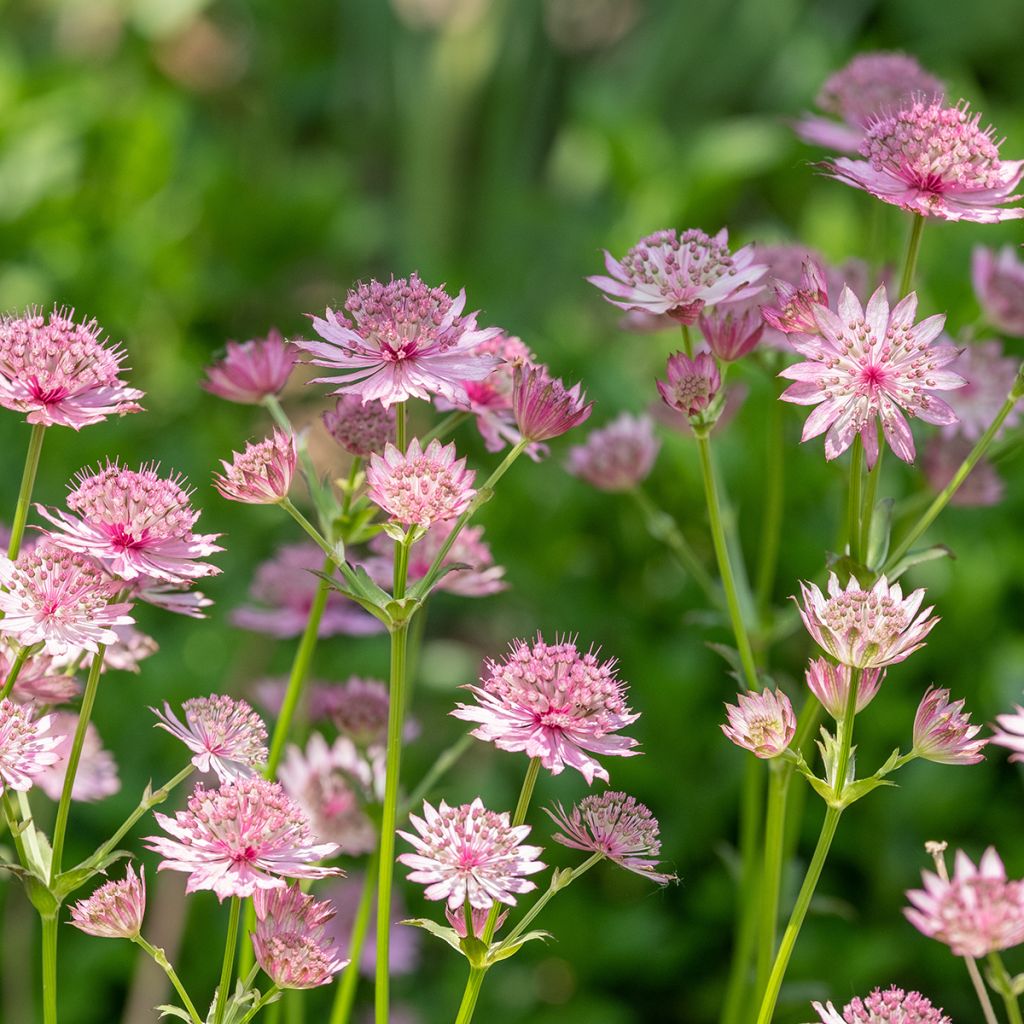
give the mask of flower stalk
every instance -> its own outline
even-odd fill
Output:
[[[8,548],[8,558],[14,560],[19,554],[30,507],[33,490],[41,454],[46,428],[45,424],[34,424],[32,429],[14,516]]]

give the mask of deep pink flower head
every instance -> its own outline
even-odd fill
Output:
[[[298,358],[296,347],[286,341],[277,329],[271,329],[265,339],[256,339],[243,342],[227,341],[225,356],[206,369],[207,379],[200,384],[204,389],[229,401],[244,404],[257,404],[278,393],[283,389]]]
[[[545,366],[516,365],[513,376],[512,408],[516,424],[522,439],[532,442],[540,442],[562,435],[587,420],[592,411],[593,402],[588,403],[579,383],[567,389],[562,380],[550,377]]]
[[[601,490],[613,492],[631,490],[646,479],[652,469],[661,444],[655,436],[653,421],[649,415],[635,416],[624,412],[605,427],[592,431],[584,444],[571,448],[568,454],[567,467],[569,472]]]
[[[473,909],[488,909],[496,902],[516,906],[516,895],[531,891],[537,886],[526,877],[545,869],[537,859],[543,851],[540,847],[521,845],[531,830],[530,826],[511,827],[508,812],[498,813],[486,810],[479,797],[471,803],[452,808],[442,801],[437,809],[424,801],[422,817],[409,815],[418,836],[399,830],[399,834],[413,846],[416,852],[401,854],[398,861],[413,869],[408,876],[409,880],[426,886],[424,896],[430,900],[446,900],[449,908],[455,910],[468,902]]]
[[[972,442],[960,437],[946,438],[936,436],[929,439],[922,458],[922,468],[931,489],[938,494],[950,484],[974,446]],[[953,505],[963,507],[985,507],[998,504],[1004,496],[1005,486],[993,464],[983,457],[975,465],[949,501]]]
[[[605,251],[605,263],[609,276],[594,276],[587,279],[605,293],[606,300],[623,309],[656,314],[667,314],[681,324],[694,324],[703,309],[720,303],[739,301],[756,296],[767,267],[755,262],[754,246],[747,246],[732,254],[728,250],[728,231],[723,228],[716,236],[709,236],[699,229],[690,229],[679,235],[673,230],[659,231],[641,240],[619,262]]]
[[[339,398],[334,409],[324,412],[322,418],[326,429],[335,442],[353,456],[364,458],[383,451],[386,445],[394,440],[396,418],[395,409],[386,407],[377,401],[363,402],[357,394],[346,394]]]
[[[271,436],[257,443],[247,443],[244,453],[233,452],[232,461],[221,460],[224,473],[215,473],[213,479],[214,486],[222,496],[229,500],[252,504],[272,504],[281,502],[288,496],[295,470],[297,457],[294,437],[276,429]]]
[[[146,847],[164,857],[158,870],[171,869],[189,874],[186,892],[211,889],[221,901],[228,896],[250,897],[259,889],[284,888],[284,878],[321,878],[340,873],[336,869],[317,866],[316,862],[337,854],[336,843],[315,843],[306,815],[284,792],[280,784],[260,778],[242,778],[211,791],[198,784],[185,811],[178,811],[174,818],[155,812],[157,822],[172,838],[150,836]]]
[[[811,1004],[820,1016],[821,1024],[952,1024],[951,1020],[925,996],[915,991],[906,992],[894,986],[884,991],[877,988],[865,999],[857,997],[844,1007],[841,1015],[832,1002],[822,1005],[819,1001]]]
[[[995,340],[966,343],[952,367],[966,381],[965,385],[951,394],[949,402],[957,417],[957,422],[942,427],[942,433],[947,437],[958,435],[972,442],[977,441],[992,423],[1015,384],[1019,367],[1018,359],[1004,355],[1002,342]],[[1000,432],[1016,425],[1020,418],[1019,406],[1012,410],[1003,423]]]
[[[303,893],[297,883],[284,888],[256,891],[254,901],[257,924],[252,940],[256,960],[260,967],[275,984],[284,989],[306,989],[328,984],[350,961],[338,958],[333,939],[326,935],[327,924],[336,913],[331,903]]]
[[[636,739],[616,734],[639,718],[626,704],[624,683],[617,678],[615,659],[601,662],[593,649],[583,654],[571,640],[548,645],[539,634],[532,644],[520,639],[512,642],[510,654],[501,662],[487,660],[481,686],[466,686],[478,703],[473,705],[458,704],[452,716],[479,724],[471,735],[511,752],[523,751],[531,758],[538,757],[546,769],[557,775],[567,766],[577,769],[590,784],[595,777],[608,781],[608,773],[592,754],[614,756],[635,756]]]
[[[99,645],[117,643],[114,626],[132,624],[130,603],[113,603],[120,587],[91,560],[44,542],[13,561],[0,557],[0,610],[3,614],[2,632],[25,646],[43,643],[48,654],[60,655],[72,649],[97,651]]]
[[[834,719],[839,720],[845,716],[852,670],[848,665],[835,665],[821,657],[810,661],[805,672],[807,686],[825,709]],[[860,713],[875,697],[886,674],[886,669],[869,668],[861,671],[857,688],[856,713]]]
[[[146,909],[146,891],[144,869],[137,875],[129,863],[124,880],[108,881],[95,890],[88,898],[78,901],[71,909],[71,924],[90,935],[101,937],[133,939],[140,934]]]
[[[905,916],[920,932],[949,946],[955,956],[980,957],[1024,943],[1024,882],[1008,880],[1003,863],[994,848],[988,847],[976,867],[962,850],[956,851],[954,877],[947,879],[929,871],[922,871],[923,890],[909,890],[906,894],[912,906],[904,909]]]
[[[698,416],[705,412],[717,396],[721,386],[721,378],[716,361],[706,352],[699,353],[692,359],[679,351],[669,358],[666,367],[667,382],[658,380],[656,385],[665,404],[691,418]]]
[[[764,331],[764,324],[758,310],[715,306],[710,312],[702,312],[698,320],[699,329],[712,354],[721,361],[731,362],[741,359],[752,351],[760,341]]]
[[[1024,175],[1024,161],[1002,161],[992,127],[980,129],[980,114],[970,112],[966,101],[946,107],[943,100],[918,99],[897,111],[879,115],[867,129],[860,151],[864,161],[840,157],[824,166],[835,179],[868,192],[879,199],[922,216],[990,223],[1024,217],[1024,208],[1003,206],[1020,198],[1014,191]]]
[[[972,281],[976,298],[988,323],[998,330],[1015,337],[1024,337],[1024,265],[1015,246],[1007,245],[998,251],[984,246],[975,246],[972,255]]]
[[[143,465],[136,472],[113,462],[95,471],[81,470],[70,491],[66,504],[74,515],[40,506],[36,508],[57,529],[47,534],[56,545],[99,559],[114,576],[129,582],[143,576],[178,585],[220,572],[219,568],[198,560],[222,549],[214,543],[218,535],[200,535],[191,531],[201,513],[193,508],[182,477],[165,478],[158,475],[156,465]]]
[[[760,694],[755,691],[737,695],[737,705],[725,704],[728,722],[720,726],[723,732],[733,743],[750,751],[760,758],[767,759],[779,756],[790,744],[796,729],[796,717],[789,699],[781,690],[770,691],[767,687]]]
[[[34,424],[68,426],[77,430],[111,416],[142,411],[138,402],[144,392],[127,386],[120,378],[125,357],[124,351],[101,341],[101,329],[95,319],[74,323],[72,311],[55,308],[46,319],[38,310],[30,309],[22,317],[0,316],[0,406],[14,411],[27,413],[27,421]]]
[[[824,269],[817,259],[809,257],[803,261],[799,286],[775,277],[770,282],[775,294],[775,306],[761,305],[760,311],[764,321],[777,331],[787,335],[796,333],[816,335],[821,332],[815,314],[815,306],[829,306],[828,285]]]
[[[915,325],[917,293],[910,293],[890,311],[885,286],[879,286],[864,309],[852,291],[844,287],[836,313],[821,305],[813,307],[820,334],[789,334],[791,345],[808,360],[785,368],[778,376],[794,381],[781,396],[782,401],[817,406],[805,423],[801,441],[807,441],[826,431],[825,458],[833,460],[849,448],[858,432],[862,438],[869,467],[873,466],[879,452],[875,420],[881,420],[884,436],[893,452],[905,462],[912,462],[915,455],[914,439],[903,413],[940,426],[956,423],[955,411],[933,392],[961,388],[964,379],[945,367],[957,358],[959,350],[948,344],[931,345],[940,334],[946,317],[935,314]]]
[[[981,729],[981,725],[970,725],[970,713],[963,713],[964,699],[950,702],[950,690],[931,687],[922,698],[915,716],[913,732],[914,752],[924,759],[945,764],[974,764],[983,760],[982,750],[989,740],[975,738]]]
[[[53,723],[53,715],[36,718],[32,709],[4,698],[0,703],[0,791],[5,792],[9,789],[26,792],[33,784],[33,780],[58,761],[61,737],[49,734]]]
[[[1012,751],[1009,760],[1013,762],[1024,761],[1024,707],[1015,704],[1014,714],[1004,714],[996,716],[996,724],[993,728],[993,734],[988,742],[1007,748]]]
[[[150,707],[159,720],[157,725],[184,743],[194,754],[191,761],[201,773],[214,772],[222,783],[239,777],[255,775],[257,767],[265,764],[268,754],[266,746],[267,730],[261,718],[247,702],[223,695],[187,699],[182,706],[185,718],[184,725],[172,711],[169,703],[164,702],[163,712]]]
[[[312,317],[314,328],[323,341],[299,341],[299,347],[311,353],[314,364],[344,371],[338,375],[320,378],[315,382],[338,385],[334,394],[357,393],[364,402],[379,401],[386,407],[414,396],[426,400],[437,394],[454,401],[464,398],[463,380],[485,378],[499,361],[473,351],[483,341],[500,333],[498,328],[477,329],[476,313],[464,314],[466,300],[464,290],[453,300],[441,287],[429,289],[415,273],[408,279],[392,279],[387,285],[374,281],[360,284],[346,296],[345,313],[328,309],[324,318]]]
[[[71,793],[74,802],[96,802],[119,793],[121,786],[117,764],[112,753],[104,748],[102,738],[94,723],[88,722],[79,763]],[[79,722],[78,713],[59,711],[50,716],[52,720],[51,731],[58,741],[53,751],[58,755],[57,761],[37,777],[36,784],[51,799],[56,801],[61,797],[74,736]]]
[[[676,879],[674,875],[656,871],[661,847],[658,821],[646,806],[625,793],[608,791],[601,794],[586,796],[567,813],[560,803],[552,810],[544,809],[562,831],[553,836],[554,840],[565,846],[591,853],[600,853],[620,866],[662,885]]]

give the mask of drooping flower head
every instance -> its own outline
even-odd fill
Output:
[[[972,282],[976,298],[987,321],[998,330],[1015,337],[1024,337],[1024,264],[1014,246],[1006,245],[997,252],[985,246],[975,246],[972,255]]]
[[[118,347],[105,344],[101,338],[101,328],[95,320],[73,321],[73,311],[56,308],[46,317],[32,308],[20,317],[0,316],[0,406],[14,411],[27,413],[27,422],[46,426],[61,425],[78,429],[104,420],[109,416],[141,411],[142,391],[128,387],[120,378],[126,353]]]
[[[702,312],[698,320],[699,329],[712,354],[722,362],[734,362],[749,354],[759,343],[764,332],[764,324],[757,309],[731,308],[718,306],[707,312]]]
[[[550,377],[545,367],[525,365],[515,366],[513,377],[512,410],[521,438],[530,442],[540,442],[562,435],[585,421],[592,412],[593,402],[588,403],[579,383],[568,389],[562,380]]]
[[[805,672],[807,686],[829,714],[837,720],[845,717],[852,671],[848,665],[834,665],[822,657],[810,661]],[[886,669],[870,668],[861,671],[859,675],[855,710],[858,714],[874,699],[886,674]]]
[[[93,722],[88,722],[71,793],[74,802],[96,802],[119,793],[121,786],[117,763],[112,753],[104,747],[100,733]],[[45,769],[35,780],[37,786],[51,799],[55,801],[61,798],[73,742],[79,723],[79,715],[69,711],[58,711],[49,716],[52,720],[51,731],[58,741],[53,751],[57,754],[57,761]]]
[[[101,937],[132,939],[140,934],[146,907],[146,891],[144,869],[137,875],[129,863],[124,879],[108,881],[95,890],[88,898],[78,901],[71,909],[71,924],[90,935]]]
[[[970,714],[963,711],[964,700],[950,701],[950,690],[931,687],[920,702],[915,718],[913,733],[914,751],[919,757],[942,764],[974,764],[983,760],[982,750],[989,740],[975,738],[981,729],[981,725],[970,725]]]
[[[649,475],[659,450],[660,444],[654,433],[653,419],[646,415],[639,416],[623,413],[604,427],[590,433],[584,444],[572,447],[568,453],[567,466],[569,472],[601,490],[613,492],[632,490]]]
[[[233,452],[231,461],[221,460],[224,473],[215,473],[213,479],[214,486],[222,496],[229,500],[252,504],[275,504],[287,498],[295,471],[297,455],[294,437],[276,429],[271,436],[257,443],[248,442],[243,453]]]
[[[354,457],[367,458],[372,454],[382,452],[387,444],[395,439],[396,411],[383,405],[378,401],[363,402],[357,394],[345,394],[338,399],[335,408],[324,412],[322,417],[325,427],[333,440]]]
[[[31,788],[34,779],[58,761],[61,737],[50,734],[54,716],[36,718],[32,709],[6,698],[0,701],[0,791],[5,792],[9,789],[26,791]]]
[[[477,797],[472,803],[450,808],[443,800],[437,809],[424,801],[423,816],[409,815],[418,835],[399,830],[398,834],[411,844],[417,852],[401,854],[398,861],[413,869],[408,876],[409,880],[426,886],[424,896],[430,900],[445,900],[453,911],[468,902],[473,909],[488,909],[496,902],[516,906],[516,895],[531,891],[537,886],[526,877],[545,869],[537,859],[543,851],[540,847],[521,845],[532,829],[526,825],[511,827],[508,812],[498,813],[487,810]]]
[[[723,732],[733,743],[750,751],[760,758],[767,759],[779,756],[789,745],[796,731],[796,718],[789,698],[780,690],[771,691],[767,687],[760,694],[755,691],[737,695],[737,705],[725,704],[728,722],[720,726]]]
[[[816,306],[829,306],[828,284],[823,266],[816,258],[808,257],[803,261],[799,285],[779,278],[772,278],[770,283],[775,293],[775,306],[761,305],[760,311],[764,321],[777,331],[787,335],[796,333],[816,335],[821,332],[814,312]]]
[[[821,1024],[953,1024],[940,1008],[935,1007],[928,998],[915,991],[907,992],[894,986],[884,991],[876,987],[865,999],[857,997],[844,1007],[841,1014],[831,1001],[824,1005],[819,1002],[812,1003],[820,1018]]]
[[[1010,762],[1024,761],[1024,707],[1015,704],[1014,714],[1004,714],[996,716],[996,724],[993,728],[993,734],[988,741],[1013,751],[1009,758]]]
[[[602,662],[594,649],[582,654],[574,642],[565,640],[549,646],[539,634],[534,642],[514,640],[504,661],[487,660],[480,686],[466,686],[478,703],[473,705],[458,704],[452,716],[478,724],[471,734],[506,751],[523,751],[531,758],[538,757],[545,768],[557,775],[567,766],[578,769],[589,784],[596,777],[608,781],[607,771],[592,755],[635,756],[637,740],[617,733],[640,717],[626,705],[626,686],[617,678],[615,659]]]
[[[242,404],[257,404],[278,393],[283,389],[298,358],[297,348],[285,340],[276,328],[270,330],[264,339],[254,339],[243,342],[227,341],[225,355],[218,361],[206,368],[207,379],[200,384],[204,389],[229,401]]]
[[[666,404],[689,418],[697,417],[706,411],[718,395],[721,385],[721,377],[716,361],[706,352],[699,353],[692,359],[680,351],[669,357],[666,367],[667,381],[656,381],[659,393]]]
[[[942,428],[944,437],[960,436],[971,442],[977,441],[995,419],[1016,381],[1019,365],[1017,360],[1004,354],[1002,343],[996,340],[972,342],[964,346],[952,368],[964,379],[965,384],[950,395],[949,403],[957,417],[957,421]],[[1019,408],[1013,408],[1003,422],[999,433],[1016,425],[1020,418]]]

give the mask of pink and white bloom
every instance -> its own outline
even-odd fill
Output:
[[[88,898],[78,901],[71,909],[71,924],[86,933],[98,937],[121,938],[133,939],[140,934],[146,909],[146,890],[144,869],[137,875],[129,863],[124,879],[108,881],[95,890]]]
[[[922,698],[915,716],[913,732],[913,752],[921,758],[943,764],[974,764],[983,760],[982,750],[989,740],[975,738],[981,730],[981,725],[970,725],[970,714],[963,712],[964,700],[950,701],[950,690],[931,687]]]
[[[764,324],[758,311],[754,309],[732,308],[718,306],[707,312],[702,312],[698,319],[699,329],[712,354],[722,362],[733,362],[749,354],[759,343],[764,332]]]
[[[147,836],[147,848],[164,857],[157,870],[174,870],[189,874],[186,891],[212,890],[220,901],[229,896],[251,897],[258,889],[284,888],[286,879],[321,878],[339,874],[338,869],[317,866],[316,862],[336,855],[338,848],[334,843],[315,843],[307,818],[298,805],[285,794],[280,784],[258,778],[242,778],[211,790],[198,784],[185,811],[178,811],[174,818],[155,812],[156,821],[171,837]]]
[[[572,447],[568,453],[567,468],[571,474],[580,478],[598,489],[611,492],[626,491],[633,489],[646,479],[652,469],[661,444],[655,436],[653,420],[648,415],[634,416],[628,413],[623,413],[604,427],[590,432],[584,444]]]
[[[140,663],[158,652],[159,646],[154,638],[136,629],[133,624],[113,627],[117,640],[104,648],[101,672],[122,671],[138,674],[141,670]],[[74,663],[84,672],[91,668],[94,655],[83,649],[70,649],[63,654],[54,658],[54,664],[65,670]]]
[[[894,986],[884,991],[877,988],[864,999],[857,997],[844,1007],[841,1014],[831,1001],[824,1005],[819,1002],[811,1003],[820,1018],[821,1024],[953,1024],[940,1007],[935,1007],[929,999],[916,991],[907,992]]]
[[[109,416],[141,411],[142,391],[128,387],[120,378],[126,353],[120,348],[103,343],[100,325],[94,320],[73,321],[73,311],[55,308],[46,318],[39,310],[31,309],[20,317],[0,316],[0,406],[14,411],[27,413],[27,422],[46,426],[61,425],[76,429],[102,421]]]
[[[454,910],[446,904],[444,910],[449,924],[460,938],[468,938],[469,931],[467,927],[465,908],[464,906]],[[490,915],[490,909],[474,908],[470,910],[471,925],[474,937],[482,940],[485,936]],[[501,912],[495,919],[494,932],[499,931],[510,912],[506,910]]]
[[[398,861],[413,869],[408,876],[409,880],[426,886],[424,895],[429,900],[446,900],[449,909],[454,910],[468,902],[473,909],[488,909],[496,902],[516,906],[516,896],[533,890],[537,886],[526,877],[545,869],[537,859],[543,851],[540,847],[521,845],[532,829],[526,825],[511,827],[508,812],[498,813],[487,810],[477,797],[473,802],[452,808],[442,801],[437,809],[424,801],[422,818],[411,814],[410,819],[418,835],[399,830],[398,834],[411,844],[416,852],[399,855]]]
[[[936,436],[929,439],[922,458],[922,469],[932,490],[937,493],[945,489],[951,482],[974,447],[974,443],[962,437],[947,438]],[[952,505],[962,507],[985,507],[997,504],[1002,500],[1005,490],[1004,482],[992,463],[982,457],[976,463],[966,478],[949,500]]]
[[[989,846],[976,866],[962,850],[956,851],[954,875],[947,879],[927,870],[922,872],[923,889],[907,891],[906,895],[912,906],[904,909],[905,917],[922,933],[949,946],[954,955],[977,958],[1024,943],[1024,882],[1008,879],[1004,865],[995,849]]]
[[[949,402],[957,417],[957,422],[943,427],[942,433],[946,438],[958,435],[975,443],[984,433],[995,419],[1016,382],[1019,366],[1017,359],[1004,355],[1002,343],[996,340],[970,342],[965,345],[952,367],[965,381],[965,385],[952,393]],[[1000,429],[999,433],[1018,424],[1020,417],[1019,407],[1011,410]]]
[[[484,379],[498,363],[497,359],[476,354],[475,349],[482,342],[499,334],[499,328],[477,329],[476,313],[464,314],[466,299],[464,290],[453,300],[441,287],[429,289],[415,273],[410,278],[360,284],[347,295],[344,312],[328,309],[324,318],[312,317],[314,329],[323,341],[299,341],[298,346],[311,354],[313,364],[343,371],[337,375],[318,378],[316,382],[337,385],[334,394],[357,393],[364,402],[379,401],[386,407],[413,397],[428,400],[436,394],[457,402],[465,397],[462,381]]]
[[[774,291],[775,305],[761,305],[760,311],[764,321],[771,327],[784,334],[821,334],[815,313],[815,306],[829,306],[828,282],[822,265],[815,257],[808,257],[803,262],[798,285],[779,278],[772,278],[770,284]]]
[[[667,382],[659,380],[655,383],[665,404],[691,419],[700,415],[706,411],[718,395],[721,387],[721,378],[717,363],[712,356],[705,352],[699,353],[692,359],[680,351],[669,357],[666,367]]]
[[[59,749],[61,737],[50,733],[53,723],[53,715],[36,718],[32,709],[5,698],[0,703],[0,791],[5,792],[10,789],[23,792],[30,789],[35,779],[60,759]]]
[[[386,738],[390,699],[387,685],[377,680],[353,676],[343,683],[327,687],[322,696],[323,709],[339,731],[353,741],[360,749],[383,744]]]
[[[100,733],[92,721],[87,726],[70,798],[76,802],[96,802],[119,793],[121,786],[117,763],[112,753],[104,747]],[[79,714],[67,711],[57,711],[51,715],[51,730],[57,741],[54,751],[58,756],[56,762],[44,770],[35,781],[38,786],[51,800],[58,801],[61,797],[74,736],[79,723]]]
[[[271,436],[257,443],[247,443],[244,452],[233,452],[231,461],[221,460],[223,472],[214,474],[213,481],[215,487],[225,499],[251,504],[277,504],[288,497],[296,466],[297,455],[294,437],[276,429]]]
[[[755,691],[737,695],[737,705],[725,704],[727,723],[720,725],[723,732],[733,743],[754,753],[758,758],[767,759],[777,757],[787,749],[796,731],[796,717],[789,699],[781,690],[770,691],[767,687],[760,694]]]
[[[227,341],[225,356],[205,369],[207,379],[200,384],[206,390],[229,401],[242,404],[259,404],[269,397],[278,394],[284,387],[298,358],[298,352],[295,346],[285,340],[276,328],[270,330],[265,338],[241,342]]]
[[[541,442],[562,435],[585,421],[592,412],[593,402],[588,403],[579,383],[568,389],[562,380],[550,377],[545,367],[520,364],[515,367],[513,375],[512,410],[521,438],[529,442]]]
[[[1018,254],[1017,246],[1007,245],[997,251],[984,246],[976,246],[972,253],[972,283],[976,297],[987,322],[998,330],[1015,337],[1024,337],[1024,262]]]
[[[1007,748],[1012,751],[1009,760],[1013,762],[1024,761],[1024,707],[1015,704],[1014,714],[1004,714],[996,716],[996,723],[989,741],[994,744]]]
[[[338,399],[334,408],[323,413],[322,418],[325,428],[334,441],[354,457],[366,458],[375,453],[382,452],[387,444],[395,439],[396,410],[385,406],[378,401],[363,402],[358,394],[345,394]]]
[[[529,758],[539,757],[543,766],[557,776],[568,766],[579,771],[590,785],[595,777],[608,781],[607,771],[594,756],[636,756],[637,740],[617,734],[640,717],[626,705],[626,685],[617,678],[615,659],[600,661],[594,649],[582,654],[574,642],[564,641],[548,646],[539,634],[533,643],[516,639],[504,661],[487,660],[480,686],[466,686],[477,701],[476,705],[458,704],[452,716],[478,724],[471,734],[506,751],[525,752]]]
[[[810,661],[805,672],[807,686],[825,709],[834,719],[839,720],[845,717],[852,671],[848,665],[835,665],[821,657]],[[886,669],[870,668],[860,671],[858,682],[855,713],[860,713],[875,697],[886,674]]]
[[[27,658],[18,675],[10,695],[13,700],[21,704],[30,703],[40,706],[64,703],[76,698],[80,691],[80,684],[75,678],[65,673],[64,658],[58,659],[44,653],[40,653]],[[6,680],[11,672],[16,655],[14,651],[0,645],[0,679]]]

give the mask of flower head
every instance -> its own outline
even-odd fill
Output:
[[[204,389],[229,401],[242,404],[258,404],[270,396],[278,394],[284,387],[298,358],[296,347],[286,341],[277,329],[271,329],[264,339],[249,340],[242,343],[227,341],[225,355],[206,369],[207,379],[200,384]]]
[[[375,453],[382,452],[387,444],[394,440],[396,417],[394,409],[385,406],[378,401],[363,402],[357,394],[345,394],[338,399],[334,409],[324,412],[322,417],[325,427],[330,435],[342,448],[355,457],[366,458]]]
[[[383,744],[385,740],[389,713],[389,695],[387,685],[377,680],[352,676],[344,683],[331,687],[325,696],[328,714],[338,730],[362,748]]]
[[[53,716],[35,717],[32,709],[4,698],[0,703],[0,791],[14,790],[25,791],[31,788],[34,779],[58,761],[61,755],[58,750],[62,737],[49,734],[53,723]]]
[[[829,306],[828,282],[822,264],[814,257],[808,257],[803,261],[799,286],[777,277],[770,281],[775,294],[775,306],[762,305],[759,310],[765,322],[777,331],[787,335],[796,333],[816,335],[821,332],[815,315],[815,306]]]
[[[915,991],[906,992],[894,986],[884,991],[877,988],[865,999],[857,997],[844,1007],[841,1015],[831,1001],[823,1006],[820,1002],[813,1002],[812,1006],[818,1013],[822,1024],[953,1024],[940,1008],[934,1006],[928,998]]]
[[[982,750],[989,740],[975,738],[981,729],[981,725],[970,725],[970,714],[963,712],[964,700],[950,702],[950,690],[931,687],[922,698],[915,716],[913,732],[914,752],[924,759],[945,764],[974,764],[983,760]]]
[[[820,657],[810,661],[805,672],[807,686],[829,714],[837,720],[845,717],[852,671],[848,665],[835,665]],[[859,673],[855,712],[859,713],[874,699],[886,674],[886,669],[868,668]]]
[[[16,702],[24,704],[47,705],[64,703],[74,699],[80,691],[80,684],[74,677],[66,674],[64,660],[71,656],[71,652],[60,659],[41,653],[28,657],[20,670],[10,695]],[[12,669],[16,656],[13,651],[0,645],[0,678],[7,679]]]
[[[624,413],[604,427],[591,432],[584,443],[570,449],[567,462],[569,472],[601,490],[610,491],[628,491],[635,487],[649,475],[659,450],[660,444],[654,433],[653,421],[648,415],[636,416]]]
[[[665,404],[691,418],[698,416],[705,412],[717,396],[721,387],[721,378],[716,361],[706,352],[698,353],[693,359],[678,351],[669,358],[666,367],[667,382],[658,380],[656,385]]]
[[[88,722],[71,793],[74,802],[96,802],[118,793],[121,787],[117,763],[112,753],[104,748],[100,733],[93,722]],[[36,784],[51,799],[56,801],[61,798],[74,737],[79,724],[79,714],[67,711],[58,711],[49,716],[52,720],[51,731],[58,741],[54,749],[58,759],[37,777]]]
[[[465,906],[454,910],[445,904],[445,915],[451,927],[461,939],[468,937],[469,931],[467,927]],[[486,908],[471,908],[470,913],[471,924],[474,937],[482,940],[486,934],[488,921],[490,917],[490,910]],[[508,915],[509,911],[501,911],[495,920],[494,932],[500,929]]]
[[[593,402],[588,403],[579,383],[567,389],[562,380],[550,377],[544,366],[517,365],[513,375],[512,410],[521,438],[530,442],[540,442],[562,435],[586,420],[592,412]]]
[[[989,742],[1007,748],[1012,751],[1009,758],[1010,762],[1024,761],[1024,707],[1015,704],[1014,714],[1004,714],[996,716],[996,724]]]
[[[702,312],[697,322],[704,339],[715,358],[727,362],[732,362],[740,359],[751,352],[759,343],[764,331],[764,322],[756,309],[731,309],[727,307],[715,307],[709,312]]]
[[[533,890],[537,886],[525,877],[545,869],[537,859],[542,851],[540,847],[521,845],[532,829],[527,825],[511,827],[508,812],[498,813],[487,810],[478,797],[471,803],[452,808],[442,801],[437,809],[424,801],[422,818],[410,814],[410,819],[418,834],[398,832],[417,852],[401,854],[398,861],[413,869],[408,876],[410,881],[426,885],[425,897],[430,900],[445,900],[452,911],[468,902],[473,909],[488,909],[496,902],[515,906],[517,895]]]
[[[1014,337],[1024,337],[1024,262],[1020,259],[1014,246],[1007,245],[998,251],[982,246],[975,246],[972,255],[972,279],[975,295],[986,319],[995,328]]]
[[[760,695],[755,691],[737,695],[737,705],[725,704],[728,722],[721,725],[722,731],[733,743],[750,751],[760,758],[767,759],[779,756],[789,745],[796,731],[796,718],[789,698],[780,690],[771,691],[766,687]]]
[[[545,768],[558,775],[567,765],[580,771],[589,784],[596,777],[608,781],[608,773],[591,754],[614,756],[635,756],[636,739],[616,734],[640,717],[626,705],[625,686],[617,677],[615,660],[600,661],[594,649],[582,654],[571,640],[548,646],[539,634],[532,644],[520,639],[512,642],[510,654],[501,662],[488,660],[480,686],[466,686],[476,699],[477,705],[458,704],[452,716],[478,724],[471,734],[506,751],[524,751],[530,758],[539,757]]]
[[[972,442],[977,441],[995,419],[1016,381],[1019,365],[1017,360],[1004,354],[1002,343],[996,340],[971,342],[962,349],[954,365],[955,370],[965,381],[965,385],[952,393],[949,402],[957,417],[957,422],[943,426],[942,433],[947,437],[958,435]],[[1003,422],[999,432],[1016,425],[1020,418],[1019,409],[1014,407]]]
[[[214,485],[221,495],[229,500],[252,504],[275,504],[287,498],[295,471],[297,457],[294,437],[275,429],[271,436],[257,443],[247,443],[244,453],[233,452],[232,461],[221,460],[223,473],[214,474]]]
[[[146,907],[146,890],[144,869],[137,875],[129,863],[124,879],[106,882],[94,891],[88,898],[78,901],[71,909],[71,924],[88,934],[99,937],[120,938],[134,938],[140,934]]]

